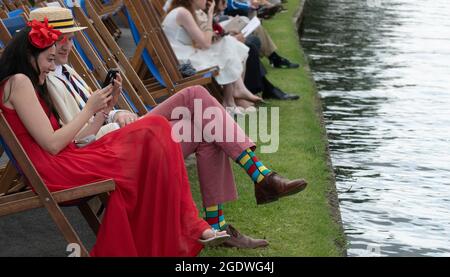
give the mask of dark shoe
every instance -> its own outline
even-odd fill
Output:
[[[259,183],[255,185],[255,195],[257,204],[264,204],[272,202],[277,200],[282,197],[291,195],[299,192],[305,189],[307,185],[306,181],[302,179],[290,180],[283,177],[274,172],[271,172]]]
[[[299,99],[299,96],[297,95],[289,94],[285,93],[278,88],[276,87],[275,87],[269,92],[263,92],[262,95],[263,99],[269,99],[288,100],[295,100]]]
[[[221,246],[228,247],[233,247],[245,249],[245,248],[250,249],[262,247],[265,247],[269,245],[268,241],[261,239],[254,239],[248,236],[242,234],[232,226],[233,225],[228,224],[225,230],[231,237],[222,244],[221,245]]]
[[[288,60],[289,59],[283,58],[279,58],[281,59],[277,59],[269,62],[274,68],[298,68],[299,66],[299,64],[293,63]]]
[[[278,9],[277,7],[273,6],[271,7],[263,7],[259,8],[257,12],[257,16],[261,18],[268,19],[275,15],[277,13]]]

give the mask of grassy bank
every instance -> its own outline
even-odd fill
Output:
[[[273,69],[269,67],[266,58],[264,62],[268,71],[268,78],[285,91],[299,94],[302,98],[298,101],[269,101],[269,106],[280,108],[280,142],[278,152],[270,154],[257,153],[267,166],[290,178],[304,177],[310,184],[306,190],[298,194],[267,205],[256,206],[253,186],[248,176],[235,164],[234,169],[239,195],[238,201],[225,204],[225,217],[227,222],[232,224],[243,233],[256,237],[269,239],[270,246],[264,249],[242,250],[221,248],[207,249],[202,252],[201,256],[338,256],[342,254],[340,246],[344,241],[339,225],[335,223],[328,199],[329,192],[333,187],[332,175],[327,164],[326,141],[318,112],[317,93],[307,67],[303,52],[300,47],[293,20],[293,16],[302,0],[290,0],[285,6],[289,10],[263,23],[280,49],[279,53],[294,61],[301,61],[301,69]],[[188,168],[194,196],[201,208],[195,165],[189,165]]]

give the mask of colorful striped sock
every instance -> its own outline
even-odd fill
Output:
[[[264,166],[260,160],[257,157],[253,151],[249,148],[245,150],[241,153],[241,154],[237,159],[236,161],[247,173],[250,176],[254,183],[259,183],[264,177],[265,176],[271,172],[271,170]]]
[[[205,219],[212,228],[216,230],[223,230],[226,228],[226,224],[225,219],[223,213],[223,204],[219,204],[209,207],[205,208]]]

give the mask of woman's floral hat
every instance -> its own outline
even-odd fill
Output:
[[[27,25],[31,27],[31,30],[28,36],[30,43],[35,47],[40,49],[44,49],[49,47],[55,43],[59,38],[62,34],[59,30],[54,30],[52,26],[49,26],[47,17],[45,18],[43,23],[35,19],[28,23]]]

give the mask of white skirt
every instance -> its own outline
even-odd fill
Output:
[[[221,85],[231,84],[241,78],[244,69],[244,65],[248,56],[249,48],[244,44],[240,42],[233,37],[229,36],[226,36],[212,44],[210,48],[206,49],[197,49],[189,45],[184,44],[180,42],[172,43],[173,49],[178,59],[182,63],[189,60],[194,68],[199,71],[210,67],[217,66],[220,68],[219,74],[216,78],[216,81]]]

